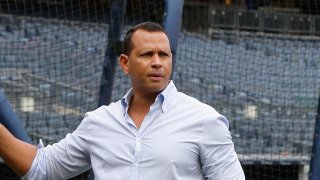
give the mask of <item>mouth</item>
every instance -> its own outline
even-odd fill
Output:
[[[159,81],[159,80],[163,79],[163,75],[159,73],[153,73],[149,75],[150,78],[155,81]]]

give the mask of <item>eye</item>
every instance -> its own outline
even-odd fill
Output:
[[[142,57],[152,57],[153,56],[153,52],[151,51],[143,53],[139,56]]]
[[[165,52],[159,52],[159,56],[162,57],[169,57],[170,56],[169,53]]]

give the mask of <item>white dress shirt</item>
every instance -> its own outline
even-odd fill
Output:
[[[92,167],[97,180],[224,180],[245,180],[244,174],[236,153],[234,147],[226,118],[211,107],[197,100],[178,91],[172,80],[164,91],[157,96],[155,101],[151,106],[139,129],[135,125],[133,121],[127,113],[129,102],[132,96],[132,89],[120,100],[107,106],[103,106],[91,112],[86,113],[85,117],[77,129],[59,142],[45,147],[39,144],[37,154],[29,171],[21,178],[26,179],[67,179],[85,171]]]

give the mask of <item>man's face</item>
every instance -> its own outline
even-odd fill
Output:
[[[133,88],[135,92],[148,93],[161,92],[167,85],[171,74],[172,68],[172,56],[169,41],[166,35],[162,32],[150,32],[140,29],[133,33],[131,42],[132,44],[132,49],[131,53],[127,56],[121,54],[120,61],[123,71],[130,76]]]

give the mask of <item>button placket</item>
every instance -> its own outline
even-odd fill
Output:
[[[136,137],[135,148],[134,163],[133,161],[134,166],[139,166],[140,164],[142,153],[142,143],[140,138],[138,137]]]

